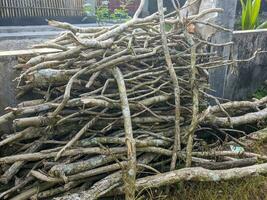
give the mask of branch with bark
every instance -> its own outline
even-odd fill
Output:
[[[252,147],[266,140],[265,129],[251,135],[251,127],[261,129],[267,117],[266,103],[267,98],[251,101],[228,102],[223,103],[208,94],[208,70],[241,61],[225,60],[216,54],[207,51],[208,47],[229,46],[233,43],[215,44],[207,41],[199,31],[190,28],[199,24],[221,31],[230,31],[207,20],[222,10],[214,7],[203,9],[208,1],[188,1],[183,8],[173,0],[174,12],[165,15],[163,0],[158,0],[158,12],[141,19],[140,14],[146,0],[142,0],[134,17],[127,22],[109,27],[81,28],[64,22],[48,21],[51,25],[67,31],[56,38],[32,47],[57,49],[54,53],[45,53],[23,58],[15,68],[21,74],[16,78],[19,97],[26,97],[27,101],[23,101],[16,106],[6,108],[6,114],[0,116],[0,126],[10,123],[13,127],[12,132],[1,134],[0,145],[0,199],[26,199],[30,198],[47,199],[96,199],[108,195],[114,196],[122,194],[129,200],[135,199],[136,192],[144,189],[168,185],[186,180],[207,181],[228,180],[266,173],[267,155],[257,153]],[[213,99],[218,105],[210,106],[208,99]],[[265,163],[257,166],[258,162]]]

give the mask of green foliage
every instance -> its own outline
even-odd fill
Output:
[[[125,8],[122,7],[120,8],[115,9],[113,13],[111,15],[111,19],[118,20],[124,20],[129,19],[131,18],[128,13],[128,10]]]
[[[240,180],[236,180],[219,182],[215,182],[191,183],[187,183],[179,194],[181,194],[181,199],[187,200],[191,199],[198,200],[227,200],[231,199],[232,200],[249,200],[253,199],[258,200],[264,199],[266,188],[266,177],[250,177],[252,178],[247,178]],[[176,198],[171,198],[168,200],[176,200]]]
[[[83,8],[84,14],[86,15],[83,19],[82,21],[89,19],[88,18],[93,16],[96,17],[97,22],[100,23],[104,21],[108,21],[110,18],[110,12],[108,8],[109,7],[103,6],[101,6],[94,9],[91,5],[92,4],[85,4]]]
[[[257,29],[267,29],[267,21],[264,22],[257,27]]]
[[[85,4],[83,8],[83,10],[86,16],[84,17],[83,21],[87,19],[92,16],[95,16],[97,21],[97,23],[101,24],[105,22],[118,22],[125,21],[131,18],[128,13],[128,11],[126,8],[127,4],[131,2],[131,1],[127,0],[129,1],[123,2],[121,3],[121,7],[114,10],[114,12],[111,12],[108,7],[103,5],[95,8],[95,9],[93,7],[89,4]],[[93,11],[95,10],[95,12]]]
[[[89,17],[94,16],[94,10],[91,4],[85,4],[83,7],[83,11],[85,15],[85,17],[81,20],[83,21],[87,20]]]
[[[263,86],[261,88],[257,89],[255,93],[253,95],[254,98],[259,99],[260,99],[267,96],[267,88]]]
[[[103,6],[101,6],[97,8],[96,11],[96,18],[98,23],[102,23],[100,22],[106,21],[110,19],[110,12],[108,8],[109,7]]]
[[[89,16],[90,15],[94,15],[93,10],[93,8],[91,4],[85,4],[83,8],[83,12],[87,15]]]
[[[260,11],[261,5],[262,0],[240,0],[242,7],[242,16],[241,18],[242,30],[249,30],[259,28],[266,28],[267,24],[267,22],[265,22],[262,24],[258,26],[258,19]]]
[[[261,200],[266,199],[266,191],[267,187],[266,182],[266,178],[261,176],[257,177],[252,177],[246,178],[239,180],[226,181],[216,182],[185,182],[177,184],[172,194],[168,194],[164,193],[164,188],[157,188],[156,191],[148,190],[146,196],[142,199],[151,200],[185,200],[253,200]]]

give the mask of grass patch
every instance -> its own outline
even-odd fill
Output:
[[[164,189],[161,190],[157,189],[152,191],[152,190],[147,191],[145,195],[136,199],[140,200],[142,199],[157,200],[217,200],[262,200],[267,199],[267,177],[253,177],[239,180],[220,182],[215,183],[213,182],[205,182],[199,183],[191,182],[182,184],[182,186],[178,184],[174,187],[172,194],[168,196],[164,194]]]
[[[267,96],[267,88],[263,86],[258,89],[256,91],[253,95],[254,98],[259,99],[263,98],[263,97]]]

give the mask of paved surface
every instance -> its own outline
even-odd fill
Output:
[[[11,40],[30,39],[39,38],[41,37],[47,39],[55,36],[63,32],[63,30],[46,25],[42,25],[44,26],[0,26],[0,41],[7,40]],[[92,24],[75,24],[75,26],[82,27],[98,27],[99,25],[95,23],[90,23]],[[106,24],[106,26],[110,26],[112,24]]]
[[[56,31],[60,30],[60,29],[47,25],[39,25],[37,26],[0,26],[0,33],[19,32],[36,32],[44,30],[49,31]],[[96,27],[100,26],[96,23],[91,23],[89,24],[75,24],[75,26],[82,27]]]
[[[0,41],[7,40],[14,40],[29,39],[38,38],[40,37],[45,38],[47,39],[52,37],[53,36],[60,34],[63,31],[44,31],[40,32],[30,32],[8,33],[0,33]]]

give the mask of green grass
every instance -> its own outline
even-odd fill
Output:
[[[172,195],[168,196],[164,194],[164,189],[160,190],[159,189],[155,190],[151,190],[147,191],[145,195],[136,199],[141,200],[141,199],[152,200],[263,200],[267,199],[267,177],[254,177],[240,180],[221,182],[213,183],[215,182],[205,182],[199,183],[192,182],[188,183],[184,183],[182,187],[178,185],[172,187]]]
[[[258,89],[256,91],[253,95],[254,98],[259,99],[263,98],[263,97],[267,96],[267,88],[263,86]]]

